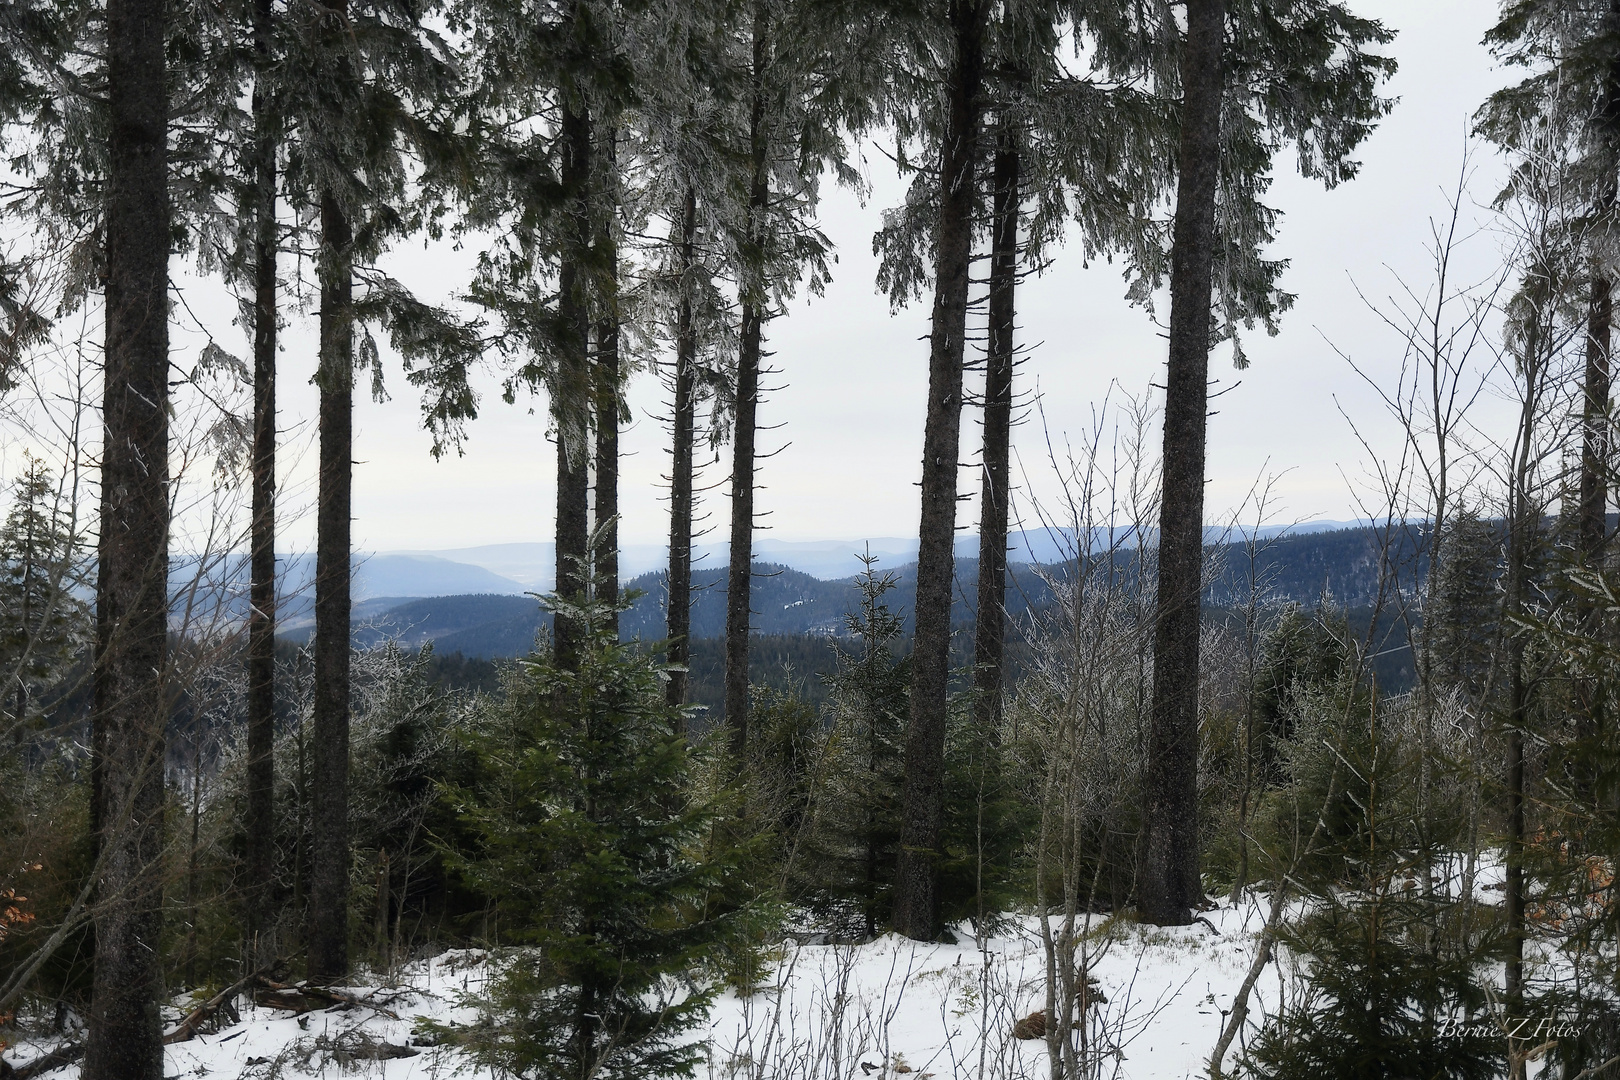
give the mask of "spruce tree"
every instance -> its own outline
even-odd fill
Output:
[[[747,165],[736,174],[719,215],[726,222],[729,269],[736,282],[739,312],[737,361],[732,392],[731,500],[725,660],[725,717],[734,762],[742,763],[746,754],[749,702],[748,683],[759,402],[766,326],[801,281],[818,294],[827,278],[829,243],[814,221],[824,171],[849,184],[856,180],[847,162],[846,135],[866,122],[867,96],[875,91],[862,58],[851,46],[861,29],[839,5],[786,0],[752,0],[745,28],[729,41],[730,66],[745,109],[726,133],[732,155]]]
[[[924,437],[917,590],[910,713],[906,742],[903,824],[895,887],[894,929],[915,940],[933,940],[941,930],[937,883],[944,812],[944,762],[961,406],[975,187],[974,168],[984,103],[981,96],[988,4],[980,0],[950,0],[938,16],[949,37],[941,81],[945,102],[938,166],[939,213],[935,242],[927,407]]]
[[[348,731],[350,716],[351,513],[353,462],[352,416],[358,333],[366,322],[379,322],[408,362],[428,362],[409,377],[430,394],[423,408],[430,422],[455,422],[471,408],[464,394],[464,367],[477,346],[472,330],[426,304],[376,270],[372,260],[413,221],[406,211],[406,150],[411,150],[430,175],[456,147],[447,133],[457,74],[445,44],[421,22],[427,12],[364,0],[333,0],[301,9],[289,32],[280,77],[291,148],[285,186],[298,207],[317,221],[320,353],[315,380],[320,391],[315,604],[310,903],[306,915],[308,974],[318,980],[340,980],[347,972],[349,853],[347,822]],[[375,342],[366,330],[359,355],[372,369],[374,394],[381,394],[382,369]]]
[[[824,918],[870,939],[888,924],[891,915],[894,867],[899,845],[904,729],[908,710],[910,659],[896,654],[904,629],[902,617],[883,600],[899,583],[895,573],[876,571],[876,557],[862,556],[865,569],[854,581],[860,595],[859,609],[844,616],[850,646],[835,641],[836,670],[827,677],[828,776],[802,863],[797,869],[799,891]]]
[[[1248,1072],[1267,1080],[1308,1076],[1342,1077],[1348,1080],[1402,1080],[1409,1077],[1485,1078],[1500,1075],[1503,1039],[1479,1036],[1495,1027],[1465,899],[1449,888],[1419,887],[1414,876],[1428,873],[1429,864],[1413,856],[1422,828],[1412,798],[1414,770],[1422,767],[1411,741],[1389,731],[1371,694],[1345,693],[1350,681],[1342,679],[1336,693],[1316,710],[1333,718],[1330,726],[1307,722],[1289,753],[1294,782],[1307,789],[1294,795],[1308,830],[1317,804],[1326,809],[1331,836],[1322,854],[1331,856],[1288,871],[1310,887],[1302,916],[1284,925],[1280,937],[1301,964],[1303,984],[1300,1002],[1271,1016],[1244,1056]]]
[[[693,1075],[702,1047],[680,1038],[705,1018],[711,994],[675,983],[727,931],[727,921],[709,914],[734,885],[727,856],[704,856],[715,810],[687,796],[688,747],[663,696],[658,667],[643,653],[614,641],[606,605],[589,600],[568,613],[584,631],[572,669],[560,666],[552,656],[532,656],[470,740],[482,780],[448,792],[472,835],[471,847],[456,862],[468,883],[494,900],[508,939],[527,948],[510,956],[481,1002],[482,1022],[460,1036],[479,1060],[519,1076],[568,1080]]]
[[[493,233],[469,295],[503,324],[493,343],[514,363],[505,379],[504,396],[512,402],[519,387],[546,391],[556,448],[555,579],[558,594],[575,604],[590,596],[591,464],[600,455],[609,468],[599,510],[611,511],[616,503],[616,433],[625,361],[617,328],[624,320],[618,283],[619,178],[613,141],[637,83],[637,67],[621,25],[628,13],[602,0],[575,0],[536,17],[521,3],[452,4],[452,22],[469,41],[469,85],[464,106],[472,118],[479,158],[456,192],[465,207],[461,228]],[[571,663],[579,633],[566,609],[554,615],[553,647],[564,666]],[[464,362],[452,382],[467,397]],[[612,512],[596,522],[611,527]]]
[[[107,107],[105,222],[105,310],[102,469],[92,747],[95,758],[94,816],[98,852],[94,974],[82,1075],[90,1080],[162,1080],[162,1025],[157,1005],[163,996],[161,959],[165,733],[170,705],[168,641],[169,441],[168,261],[171,242],[168,155],[167,19],[162,0],[111,0],[106,11]]]
[[[61,506],[53,477],[43,461],[30,456],[13,497],[13,506],[0,530],[0,672],[6,680],[5,697],[11,716],[8,726],[12,742],[20,742],[39,718],[43,697],[56,686],[86,641],[90,613],[74,591],[80,584],[79,543]]]
[[[1252,0],[1189,0],[1185,35],[1175,34],[1174,65],[1159,65],[1159,85],[1182,98],[1176,205],[1169,255],[1171,306],[1164,420],[1151,726],[1146,765],[1143,856],[1138,906],[1146,919],[1161,924],[1186,924],[1203,899],[1197,838],[1198,680],[1209,353],[1216,333],[1232,334],[1237,364],[1247,364],[1235,337],[1237,324],[1260,320],[1270,329],[1292,300],[1275,285],[1283,266],[1260,257],[1278,216],[1259,201],[1269,183],[1269,162],[1286,141],[1297,144],[1300,171],[1332,186],[1355,175],[1352,152],[1391,104],[1375,94],[1380,81],[1394,69],[1393,61],[1367,50],[1393,36],[1380,23],[1356,17],[1336,0],[1309,0],[1280,9]]]
[[[1578,408],[1580,445],[1570,545],[1576,566],[1588,571],[1601,565],[1610,544],[1607,520],[1613,439],[1611,408],[1613,291],[1618,270],[1613,250],[1620,171],[1620,9],[1605,0],[1512,0],[1501,5],[1499,21],[1485,37],[1494,54],[1509,66],[1529,70],[1526,78],[1493,94],[1476,114],[1476,131],[1518,157],[1521,170],[1530,162],[1563,159],[1563,198],[1583,206],[1565,225],[1581,269],[1569,288],[1585,293],[1584,362]],[[1591,743],[1608,736],[1600,681],[1579,677],[1575,683],[1576,740]],[[1576,589],[1573,596],[1593,638],[1603,635],[1605,616],[1584,590]],[[1590,788],[1592,777],[1576,777],[1575,782]],[[1513,197],[1512,185],[1501,197],[1505,203]],[[1548,145],[1549,135],[1563,145]]]
[[[252,956],[259,952],[258,937],[270,924],[269,887],[274,875],[275,706],[276,564],[276,464],[277,434],[276,377],[279,310],[277,292],[277,157],[280,142],[273,87],[275,17],[272,0],[253,0],[252,180],[250,204],[253,227],[253,407],[247,727],[247,795],[245,816],[247,897],[245,931]]]
[[[678,291],[671,427],[670,506],[666,612],[666,635],[671,672],[667,688],[668,703],[677,708],[685,704],[691,652],[690,628],[694,502],[694,464],[697,382],[695,369],[697,354],[691,279],[695,264],[697,200],[695,184],[687,183],[681,210],[677,268]]]
[[[1152,714],[1144,811],[1147,831],[1140,897],[1143,917],[1160,925],[1188,923],[1201,898],[1196,812],[1200,598],[1202,583],[1204,464],[1209,326],[1214,271],[1216,194],[1218,185],[1226,10],[1224,0],[1189,0],[1181,74],[1183,101],[1175,219],[1172,244],[1170,342],[1164,423]]]

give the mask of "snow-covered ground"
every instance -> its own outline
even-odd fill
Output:
[[[969,936],[954,945],[922,945],[890,935],[863,945],[785,943],[764,988],[748,996],[728,991],[717,998],[707,1028],[707,1063],[698,1076],[774,1080],[897,1076],[1045,1078],[1045,1041],[1013,1038],[1016,1021],[1044,1007],[1044,958],[1038,920],[1027,916],[979,948]],[[413,1030],[419,1017],[447,1023],[469,1022],[475,1014],[461,999],[489,977],[489,959],[479,952],[455,951],[411,964],[387,985],[355,985],[349,991],[394,1015],[363,1005],[300,1014],[239,1002],[240,1021],[166,1048],[165,1077],[276,1078],[361,1075],[386,1079],[489,1075],[454,1047],[413,1047]],[[1207,1061],[1226,1009],[1250,962],[1265,914],[1261,902],[1211,911],[1205,923],[1170,930],[1117,923],[1093,936],[1100,954],[1093,969],[1106,1003],[1093,1007],[1088,1037],[1113,1050],[1101,1075],[1160,1080],[1207,1075]],[[18,1067],[52,1047],[52,1043],[15,1046],[4,1057]],[[53,1080],[74,1080],[76,1064],[45,1074]]]

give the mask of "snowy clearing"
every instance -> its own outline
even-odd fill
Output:
[[[969,936],[954,945],[922,945],[891,935],[860,945],[784,943],[768,984],[746,998],[728,990],[717,998],[707,1026],[708,1062],[697,1075],[710,1078],[826,1078],[895,1076],[1041,1078],[1047,1075],[1045,1041],[1013,1038],[1015,1023],[1044,1008],[1044,963],[1038,918],[1024,916],[980,950]],[[471,1022],[476,1012],[461,1002],[490,976],[488,955],[459,949],[410,964],[387,985],[353,985],[347,991],[397,1016],[398,1020],[366,1005],[340,1005],[297,1014],[241,1000],[240,1021],[166,1048],[165,1076],[264,1078],[353,1075],[399,1080],[407,1078],[490,1075],[457,1047],[412,1045],[419,1018],[451,1024]],[[1210,911],[1203,922],[1172,930],[1097,920],[1094,972],[1104,999],[1091,1009],[1086,1037],[1110,1052],[1103,1075],[1159,1080],[1207,1075],[1207,1057],[1217,1038],[1222,1015],[1248,966],[1265,913],[1262,901]],[[13,1046],[5,1060],[20,1068],[55,1045]],[[42,1075],[54,1080],[75,1079],[79,1069],[74,1064]],[[1256,1005],[1268,997],[1263,979]]]

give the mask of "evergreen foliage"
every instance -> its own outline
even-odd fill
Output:
[[[41,460],[28,458],[26,470],[18,480],[11,510],[0,530],[0,677],[5,678],[5,704],[10,710],[9,733],[14,743],[39,719],[37,700],[65,689],[59,685],[90,640],[90,615],[86,605],[74,592],[80,581],[78,540],[56,490],[52,475]]]
[[[1253,1075],[1271,1080],[1309,1076],[1399,1080],[1412,1077],[1482,1078],[1498,1075],[1503,1041],[1454,1030],[1493,1023],[1480,944],[1470,920],[1473,899],[1460,894],[1454,861],[1441,864],[1435,877],[1422,853],[1420,809],[1412,799],[1414,773],[1421,762],[1399,735],[1387,730],[1370,697],[1342,694],[1340,722],[1311,724],[1295,738],[1296,767],[1315,774],[1297,795],[1309,822],[1313,805],[1324,807],[1329,838],[1302,877],[1309,890],[1306,915],[1285,925],[1280,939],[1305,966],[1304,999],[1273,1018],[1249,1048],[1246,1061]],[[1271,851],[1287,850],[1280,835]]]
[[[503,957],[500,974],[481,1003],[483,1019],[468,1043],[482,1061],[519,1076],[553,1078],[691,1076],[699,1051],[677,1038],[703,1020],[710,995],[678,981],[727,930],[732,918],[714,915],[735,865],[727,855],[704,850],[715,816],[714,806],[687,797],[688,750],[663,699],[659,668],[645,656],[611,640],[602,606],[590,602],[570,612],[587,629],[576,670],[560,669],[547,654],[525,660],[504,699],[470,728],[466,745],[477,761],[478,781],[445,789],[473,843],[452,857],[465,883],[493,899],[501,938],[517,946]]]
[[[796,890],[820,916],[841,931],[871,937],[888,924],[894,870],[900,835],[900,794],[903,777],[904,728],[909,708],[909,660],[895,654],[903,623],[882,598],[897,586],[896,575],[875,570],[876,560],[867,555],[866,570],[855,580],[860,593],[860,609],[845,616],[851,645],[835,644],[836,670],[827,677],[827,779],[805,856],[796,868]]]

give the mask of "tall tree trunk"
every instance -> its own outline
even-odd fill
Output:
[[[619,635],[619,615],[615,609],[619,593],[618,489],[619,473],[619,418],[622,378],[620,339],[618,252],[611,219],[600,222],[601,247],[606,271],[601,320],[598,325],[598,344],[596,361],[595,446],[596,477],[594,514],[597,537],[594,568],[596,598],[608,606],[608,628],[615,641]],[[617,168],[616,131],[610,126],[606,132],[605,167],[609,175]],[[611,191],[615,185],[611,178],[608,182]]]
[[[253,96],[256,213],[254,335],[254,396],[247,717],[246,898],[246,924],[250,962],[257,965],[258,937],[268,928],[270,892],[274,871],[274,767],[276,583],[276,368],[277,324],[276,141],[267,82],[273,12],[271,0],[255,0],[255,60],[260,70]]]
[[[591,122],[581,103],[565,105],[560,122],[566,153],[562,180],[573,202],[570,211],[574,216],[569,248],[559,270],[559,310],[562,337],[560,363],[552,404],[557,443],[556,541],[556,594],[564,600],[579,601],[588,596],[589,484],[589,416],[594,399],[589,358],[589,285],[586,265],[591,241],[588,201],[591,167]],[[557,665],[565,670],[577,670],[585,628],[560,612],[554,615],[554,653]]]
[[[1166,386],[1151,733],[1147,760],[1145,864],[1140,875],[1139,907],[1145,919],[1159,925],[1187,925],[1201,896],[1197,832],[1198,683],[1208,362],[1214,249],[1216,244],[1215,197],[1219,170],[1224,0],[1187,0],[1188,29],[1181,62],[1183,97],[1177,202],[1173,227],[1168,372]]]
[[[668,586],[666,630],[669,663],[681,669],[672,671],[666,687],[666,701],[676,708],[685,704],[691,653],[690,634],[693,511],[694,506],[695,372],[696,344],[690,286],[695,253],[696,191],[688,186],[685,199],[680,250],[680,300],[678,312],[672,434],[671,495]]]
[[[1530,685],[1524,636],[1509,632],[1506,642],[1509,683],[1505,777],[1507,790],[1504,901],[1507,949],[1504,970],[1504,1006],[1509,1016],[1523,1016],[1525,915],[1524,853],[1526,836],[1524,735],[1529,723]],[[1504,623],[1511,627],[1523,618],[1530,594],[1533,553],[1539,542],[1541,510],[1534,500],[1536,463],[1535,435],[1543,380],[1546,376],[1546,360],[1540,351],[1545,338],[1541,312],[1536,313],[1529,327],[1520,363],[1524,391],[1512,467],[1507,518],[1508,529],[1505,572]],[[1510,1038],[1509,1080],[1524,1080],[1524,1057],[1513,1052],[1515,1040]]]
[[[754,480],[759,370],[762,329],[759,306],[750,300],[742,305],[741,337],[736,388],[725,652],[724,715],[729,734],[729,747],[735,767],[740,768],[746,752],[749,714],[749,668],[751,613],[752,540],[754,515]]]
[[[770,28],[765,4],[756,2],[753,11],[753,48],[750,134],[752,177],[749,202],[748,273],[752,279],[743,287],[738,368],[735,401],[724,687],[724,709],[733,766],[741,769],[747,745],[749,701],[749,637],[751,626],[751,591],[755,456],[763,316],[767,295],[763,280],[763,218],[768,206],[768,150],[765,128],[765,83]]]
[[[1596,273],[1590,287],[1582,420],[1582,450],[1580,472],[1580,550],[1583,561],[1592,566],[1600,564],[1606,541],[1608,492],[1606,480],[1610,449],[1608,410],[1611,387],[1611,333],[1613,313],[1612,282],[1606,277]]]
[[[168,464],[168,268],[170,212],[167,185],[168,107],[165,62],[165,15],[162,0],[109,0],[106,11],[109,110],[108,177],[105,206],[106,260],[102,475],[94,725],[99,758],[99,884],[95,923],[95,956],[83,1076],[95,1080],[162,1080],[161,1015],[162,852],[164,837],[164,735],[169,703],[167,680]]]
[[[314,649],[314,686],[311,779],[311,866],[307,937],[308,975],[313,980],[332,983],[348,974],[347,906],[350,862],[347,793],[349,757],[351,620],[351,528],[353,367],[351,225],[335,195],[326,192],[321,199],[321,288],[319,387],[319,472]]]
[[[988,345],[984,397],[981,507],[974,677],[976,719],[981,729],[994,739],[1001,728],[1004,683],[1005,599],[1010,488],[1010,436],[1014,367],[1015,289],[1017,280],[1020,164],[1020,154],[1011,122],[1004,119],[999,130],[992,185],[992,249],[989,291]]]
[[[951,0],[948,15],[955,51],[949,78],[947,124],[941,149],[941,184],[923,457],[910,719],[906,737],[900,848],[894,883],[894,930],[915,940],[934,940],[941,929],[936,883],[943,816],[944,750],[954,569],[954,543],[966,320],[973,230],[974,164],[980,125],[980,98],[987,5],[983,0]]]
[[[1610,425],[1608,411],[1611,383],[1612,282],[1599,270],[1595,270],[1590,288],[1583,388],[1578,537],[1579,563],[1594,570],[1603,567],[1607,544],[1608,470],[1610,466]],[[1603,729],[1605,705],[1599,680],[1585,675],[1575,681],[1577,734],[1582,744],[1580,758],[1588,759]],[[1601,606],[1582,597],[1578,608],[1583,633],[1592,641],[1602,640],[1604,620]],[[1576,778],[1576,787],[1586,799],[1594,794],[1598,784],[1591,768],[1582,765]],[[1615,198],[1605,199],[1604,211],[1611,214]]]
[[[1504,903],[1506,923],[1506,954],[1504,966],[1504,1008],[1508,1016],[1524,1016],[1525,873],[1523,867],[1526,835],[1524,729],[1528,719],[1529,694],[1525,669],[1525,651],[1521,635],[1513,634],[1508,643],[1508,661],[1510,666],[1509,707],[1505,768],[1507,786]],[[1509,539],[1509,610],[1515,615],[1521,613],[1527,576],[1526,547],[1530,538],[1521,532],[1525,525],[1524,514],[1515,514],[1510,526],[1516,535]],[[1525,1080],[1523,1054],[1514,1052],[1526,1044],[1509,1037],[1509,1080]]]

